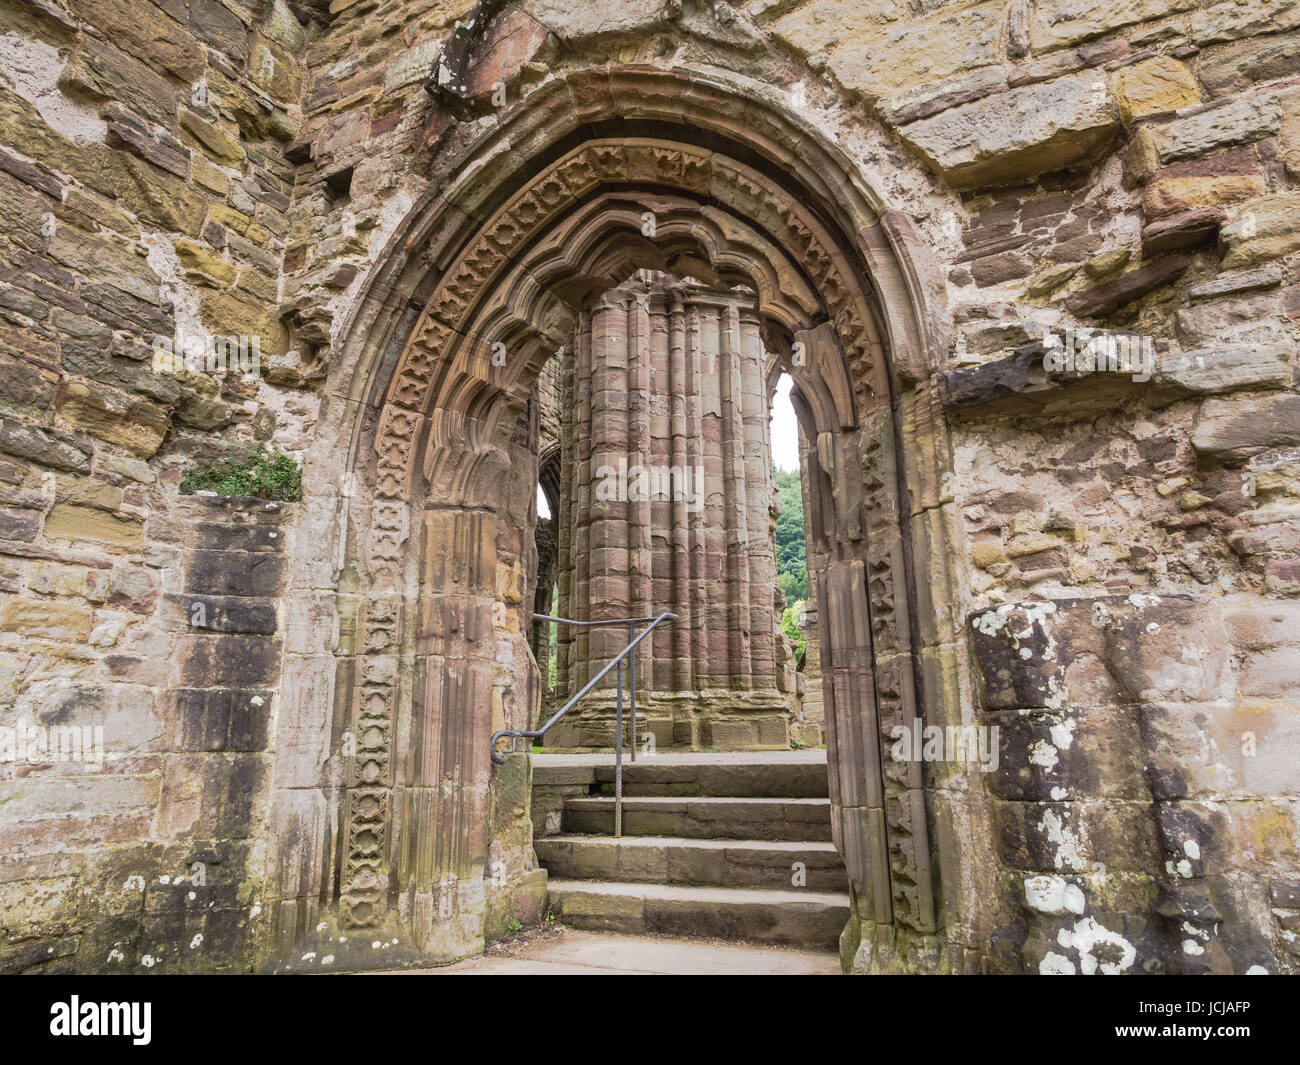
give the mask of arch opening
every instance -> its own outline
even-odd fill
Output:
[[[582,122],[547,121],[576,97],[541,89],[459,164],[441,192],[415,207],[353,316],[335,385],[341,400],[335,430],[350,443],[352,477],[340,581],[358,604],[356,655],[340,672],[352,725],[363,741],[338,804],[341,826],[320,892],[337,897],[340,929],[401,929],[419,960],[472,953],[494,908],[534,867],[526,825],[501,831],[527,768],[492,774],[487,739],[495,729],[530,727],[541,688],[531,642],[538,556],[532,525],[538,488],[549,476],[536,446],[537,376],[572,336],[581,311],[641,270],[752,290],[767,364],[765,397],[785,372],[806,447],[811,582],[822,614],[825,711],[836,841],[850,873],[854,911],[845,942],[880,959],[903,953],[931,968],[942,966],[947,930],[921,766],[892,764],[881,756],[891,728],[917,717],[960,716],[960,699],[945,678],[922,680],[923,650],[954,644],[950,609],[915,597],[913,514],[938,503],[938,464],[902,451],[903,436],[920,425],[932,446],[943,447],[938,408],[927,390],[938,310],[927,306],[899,219],[881,216],[845,165],[812,170],[818,186],[800,185],[778,162],[777,131],[807,155],[834,155],[769,108],[744,101],[762,119],[728,132],[641,115],[616,91],[588,106]],[[640,107],[650,109],[667,88],[661,73],[642,72]],[[494,145],[508,145],[511,168],[494,158]]]

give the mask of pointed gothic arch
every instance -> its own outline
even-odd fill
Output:
[[[352,639],[342,642],[334,687],[335,722],[356,736],[355,754],[339,767],[337,790],[306,807],[283,803],[281,824],[321,836],[318,865],[278,923],[291,938],[320,910],[335,932],[394,942],[420,962],[472,953],[495,899],[529,860],[490,852],[515,788],[491,769],[487,738],[498,728],[525,727],[538,682],[528,653],[530,538],[520,519],[537,482],[536,457],[519,445],[518,424],[539,369],[568,335],[575,306],[646,267],[754,289],[767,345],[794,380],[795,410],[816,451],[813,527],[827,564],[818,574],[834,837],[851,876],[854,915],[843,942],[862,967],[946,968],[983,937],[956,908],[956,883],[969,890],[984,824],[952,831],[939,791],[917,764],[889,760],[890,732],[918,717],[938,725],[962,722],[964,678],[951,563],[955,530],[942,489],[949,447],[935,390],[945,320],[941,292],[906,218],[888,210],[841,153],[786,111],[775,94],[740,81],[682,76],[647,67],[590,70],[547,82],[500,116],[496,128],[454,159],[433,159],[430,190],[408,213],[344,324],[327,390],[331,400],[323,433],[349,455],[345,491],[332,499],[339,547],[332,558],[304,561],[304,586],[333,582]],[[656,221],[653,238],[638,228],[648,210]]]

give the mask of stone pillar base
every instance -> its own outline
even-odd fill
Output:
[[[797,724],[784,696],[774,689],[747,691],[709,690],[698,693],[638,693],[638,750],[644,752],[652,742],[654,750],[783,750],[791,748],[792,726]],[[612,749],[615,743],[616,725],[615,697],[604,691],[598,696],[590,696],[549,732],[544,741],[546,749]],[[629,704],[625,693],[624,714],[625,745],[631,742]]]
[[[840,955],[843,971],[847,973],[877,975],[944,975],[951,971],[946,942],[941,934],[922,934],[902,926],[874,923],[852,915],[840,938]]]

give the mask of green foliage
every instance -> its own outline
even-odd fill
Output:
[[[806,594],[806,578],[802,581],[794,572],[778,572],[777,585],[783,593],[787,603],[797,599]]]
[[[806,560],[806,546],[800,473],[775,470],[773,472],[781,511],[776,524],[775,536],[778,577],[777,584],[785,595],[787,603],[805,600],[808,595]]]
[[[547,623],[550,631],[549,637],[548,660],[548,691],[554,692],[557,680],[558,640],[558,625],[554,623]],[[558,579],[553,590],[550,612],[554,617],[558,612]]]
[[[804,601],[800,600],[787,607],[783,612],[780,627],[783,634],[794,641],[796,648],[796,664],[798,668],[802,668],[806,652],[806,637],[799,624],[804,609]]]
[[[184,471],[180,484],[181,494],[193,494],[200,491],[212,491],[221,496],[245,496],[278,501],[294,502],[302,499],[301,466],[293,457],[277,448],[269,451],[265,444],[260,444],[255,452],[245,459],[225,458],[205,463],[198,463]]]

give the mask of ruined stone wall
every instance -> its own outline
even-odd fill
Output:
[[[277,307],[296,176],[285,151],[299,130],[307,29],[284,4],[143,4],[90,0],[75,5],[4,3],[0,36],[0,361],[3,365],[4,577],[0,726],[102,729],[102,759],[91,764],[16,753],[3,767],[0,967],[121,971],[248,967],[255,951],[266,844],[265,823],[286,632],[302,635],[313,619],[289,620],[281,606],[296,504],[227,503],[176,494],[183,464],[269,438],[294,451],[308,445],[316,402],[272,386],[270,368],[286,349]],[[156,371],[153,342],[211,336],[257,338],[264,376]]]
[[[0,588],[0,723],[103,727],[103,764],[43,760],[0,765],[0,968],[139,971],[334,962],[328,938],[306,963],[296,945],[332,911],[341,875],[330,847],[353,757],[345,754],[354,690],[337,672],[368,638],[350,555],[348,457],[323,430],[373,402],[366,379],[325,387],[348,316],[416,200],[450,181],[467,146],[525,91],[576,70],[672,64],[692,77],[732,71],[851,155],[884,208],[906,215],[938,284],[923,293],[948,362],[921,400],[947,415],[952,445],[900,441],[945,483],[944,498],[911,500],[917,528],[950,512],[962,533],[951,622],[961,653],[926,658],[926,675],[960,693],[951,720],[1003,726],[1000,769],[984,775],[927,767],[943,892],[945,954],[858,957],[858,966],[1053,971],[1293,970],[1300,869],[1297,772],[1300,399],[1295,385],[1300,222],[1299,5],[1292,0],[1150,0],[1085,6],[1062,0],[929,4],[841,1],[506,3],[468,69],[461,115],[420,89],[465,3],[457,0],[340,0],[294,8],[275,0],[0,0]],[[176,489],[183,466],[266,439],[305,458],[305,500],[276,509],[182,499]],[[504,606],[490,624],[507,652],[491,683],[494,721],[530,689],[525,612],[535,557],[520,519],[484,564]],[[258,338],[258,375],[154,371],[152,340],[178,335]],[[1049,366],[1080,327],[1122,328],[1150,341],[1150,375]],[[527,882],[526,783],[503,774],[492,792],[501,883]],[[986,841],[995,894],[953,856],[974,836]],[[526,509],[535,469],[517,470],[510,496]],[[472,950],[485,931],[471,921],[447,951]],[[923,596],[935,571],[914,559]]]

